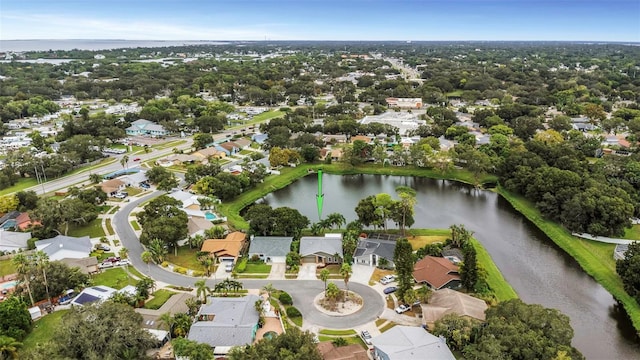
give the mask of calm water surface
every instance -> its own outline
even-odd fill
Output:
[[[395,187],[403,185],[417,189],[416,228],[447,228],[453,224],[464,224],[486,248],[505,277],[525,302],[542,304],[546,307],[558,309],[569,316],[575,332],[573,343],[588,359],[640,359],[640,347],[636,341],[635,332],[628,318],[617,306],[612,296],[594,280],[582,271],[576,262],[511,207],[509,203],[493,192],[478,190],[458,183],[420,178],[368,175],[339,176],[325,174],[323,180],[325,197],[323,215],[339,211],[349,221],[356,220],[355,207],[359,200],[367,196],[383,192],[395,195]],[[316,176],[307,176],[286,188],[268,195],[264,200],[273,207],[288,206],[297,209],[312,221],[317,221],[318,217],[316,205],[317,180]]]

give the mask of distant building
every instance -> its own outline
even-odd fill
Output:
[[[378,123],[390,125],[395,127],[398,129],[399,135],[404,136],[408,135],[409,132],[416,129],[421,125],[425,125],[427,121],[419,119],[418,115],[406,112],[401,112],[387,111],[387,112],[377,115],[366,116],[358,122],[361,124]]]
[[[129,128],[125,129],[127,135],[132,136],[146,136],[144,135],[155,137],[165,136],[170,133],[166,130],[165,130],[163,126],[155,123],[151,121],[143,119],[140,119],[133,122]]]
[[[389,107],[411,108],[415,108],[417,109],[422,108],[423,102],[421,98],[399,98],[391,97],[385,99]]]

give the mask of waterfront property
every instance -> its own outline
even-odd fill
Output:
[[[286,263],[286,256],[291,250],[292,237],[262,237],[256,236],[251,238],[248,256],[250,257],[257,256],[263,261],[277,263]]]
[[[362,264],[372,266],[379,266],[386,265],[383,267],[392,269],[396,267],[393,261],[396,241],[377,239],[360,238],[358,242],[357,247],[353,256],[354,262],[357,264]]]
[[[422,304],[423,324],[432,324],[446,315],[451,314],[455,314],[462,317],[467,317],[482,321],[485,321],[485,311],[488,307],[486,303],[482,300],[457,291],[445,288],[434,292],[429,300],[429,304]]]
[[[239,232],[234,232],[229,234],[223,239],[209,239],[204,241],[201,248],[201,252],[207,252],[216,257],[220,261],[235,262],[239,256],[242,249],[245,246],[246,234]]]
[[[232,347],[252,344],[255,339],[258,328],[259,315],[255,308],[255,302],[260,300],[260,296],[252,295],[237,298],[233,297],[225,298],[210,297],[207,304],[202,305],[196,317],[196,321],[192,325],[189,331],[188,339],[194,341],[207,344],[212,347],[215,355],[226,355]]]
[[[416,282],[426,284],[433,289],[438,290],[444,288],[459,288],[461,285],[458,266],[454,264],[449,260],[441,257],[426,256],[414,265],[413,277]]]

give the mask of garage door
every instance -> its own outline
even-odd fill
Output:
[[[315,263],[316,261],[316,256],[312,255],[308,256],[306,256],[302,258],[302,262],[305,263]]]

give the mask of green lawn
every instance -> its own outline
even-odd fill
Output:
[[[319,335],[318,337],[319,341],[332,341],[336,339],[337,337],[341,337],[345,339],[348,345],[349,344],[357,344],[361,346],[365,349],[367,349],[368,348],[362,339],[358,336],[357,335],[353,336],[329,336]]]
[[[176,292],[164,289],[160,289],[153,294],[153,298],[145,303],[144,308],[149,309],[157,310],[158,309],[167,302],[170,297],[176,294]]]
[[[120,268],[111,268],[113,269],[108,269],[98,274],[94,275],[92,279],[94,285],[102,285],[114,288],[115,289],[120,289],[128,285],[135,285],[137,281],[129,276],[124,269]]]
[[[615,270],[615,263],[612,257],[614,245],[601,243],[584,239],[578,239],[560,225],[543,217],[533,204],[522,197],[507,191],[500,187],[496,190],[519,212],[532,222],[559,246],[576,260],[584,270],[610,292],[616,300],[622,303],[632,322],[636,331],[640,331],[640,305],[625,291],[621,280]]]
[[[338,330],[324,329],[319,331],[319,334],[323,335],[338,336],[345,336],[356,335],[356,334],[355,330],[350,329],[344,330]]]
[[[126,187],[125,191],[127,192],[129,196],[134,196],[140,194],[143,190],[139,188],[130,187]]]
[[[8,260],[0,260],[0,276],[10,275],[15,273],[15,268],[12,263],[10,259],[6,259]]]
[[[106,220],[105,218],[105,225],[109,234],[107,235],[113,235],[115,233],[112,226],[110,217],[109,219],[108,217]]]
[[[43,344],[55,338],[57,331],[62,325],[62,317],[70,310],[59,310],[61,311],[56,311],[41,318],[34,322],[32,331],[23,341],[23,349],[29,349],[33,348],[39,344]]]
[[[625,232],[623,238],[626,239],[635,240],[639,240],[640,242],[640,225],[636,224],[631,226],[633,227],[625,229]]]
[[[249,121],[244,124],[246,125],[253,124],[275,118],[284,116],[285,114],[286,113],[278,110],[272,110],[270,111],[264,112],[255,116]]]
[[[137,221],[133,220],[131,221],[130,222],[130,223],[133,229],[137,231],[141,230],[141,228]]]
[[[166,260],[170,263],[189,269],[195,270],[202,271],[202,265],[197,261],[196,255],[199,249],[192,249],[187,246],[183,246],[178,248],[178,254],[179,255],[175,256],[173,250],[166,256]]]
[[[486,250],[477,240],[472,238],[471,243],[476,250],[477,254],[477,263],[485,270],[487,283],[491,291],[495,296],[498,301],[505,301],[511,299],[518,298],[518,295],[508,282],[504,278],[502,274],[495,264]]]
[[[105,233],[102,226],[102,219],[96,217],[96,219],[87,224],[82,226],[72,225],[69,226],[68,236],[77,237],[88,236],[91,238],[97,238],[104,237]]]
[[[36,179],[30,178],[20,178],[16,183],[16,184],[10,187],[4,189],[0,191],[0,196],[6,195],[12,193],[21,191],[33,186],[38,185],[38,183]]]
[[[394,327],[399,324],[392,322],[390,322],[380,328],[380,332],[384,332]]]
[[[92,257],[96,256],[99,263],[100,263],[109,257],[114,257],[115,255],[115,253],[111,252],[105,252],[102,250],[95,250],[90,253],[91,258]]]
[[[246,264],[246,268],[245,273],[256,274],[261,274],[270,273],[271,269],[272,266],[264,263],[253,263],[249,262]]]

